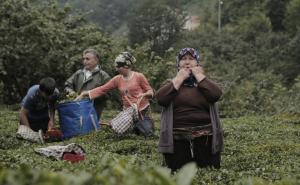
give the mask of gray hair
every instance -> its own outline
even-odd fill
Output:
[[[84,55],[88,53],[94,54],[93,55],[99,63],[100,61],[100,56],[98,52],[94,49],[90,48],[86,49],[83,51],[83,53]]]

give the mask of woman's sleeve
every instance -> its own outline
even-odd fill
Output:
[[[141,86],[144,91],[152,90],[152,88],[149,83],[145,76],[144,76],[141,72],[139,76],[140,84]]]
[[[113,78],[103,85],[93,89],[89,91],[89,97],[90,99],[94,99],[105,94],[108,91],[112,89],[118,88],[117,87],[117,82],[118,80],[116,75],[114,78]]]
[[[172,82],[168,82],[160,88],[156,93],[156,95],[155,95],[159,105],[166,107],[173,101],[176,96],[178,92],[175,88]]]
[[[205,97],[208,101],[212,103],[218,101],[220,97],[221,97],[223,93],[220,87],[212,81],[207,78],[205,78],[205,79],[198,83],[198,88],[200,91]]]

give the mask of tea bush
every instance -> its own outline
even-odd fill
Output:
[[[191,179],[193,184],[247,184],[251,185],[260,184],[278,184],[295,185],[300,183],[300,145],[299,141],[300,135],[300,115],[283,114],[270,117],[260,116],[249,116],[223,119],[223,124],[225,131],[225,150],[222,156],[221,169],[217,170],[209,168],[195,169],[192,165],[175,174],[171,175],[169,170],[163,166],[162,155],[157,152],[158,129],[154,137],[148,138],[131,134],[121,137],[117,137],[109,129],[104,128],[100,131],[66,140],[62,142],[49,143],[45,145],[63,145],[71,143],[80,144],[86,151],[86,159],[80,163],[72,164],[65,161],[56,161],[37,154],[32,149],[45,146],[16,139],[15,134],[18,124],[18,112],[2,107],[0,115],[0,184],[81,184],[161,184],[165,185],[174,184],[189,184]],[[118,112],[106,110],[102,121],[107,122]],[[159,114],[153,114],[157,127],[159,127]]]

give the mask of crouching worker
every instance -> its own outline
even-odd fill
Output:
[[[116,58],[114,63],[116,70],[119,74],[113,78],[105,84],[101,86],[88,91],[83,91],[77,99],[80,99],[84,97],[88,97],[92,99],[105,95],[108,91],[117,88],[122,98],[123,106],[123,112],[130,107],[135,104],[139,113],[139,119],[135,121],[135,125],[134,129],[137,134],[141,134],[145,136],[149,136],[153,135],[154,129],[154,124],[152,119],[150,116],[150,105],[149,100],[153,95],[153,91],[146,78],[142,73],[136,72],[132,70],[132,65],[136,59],[128,52],[121,52]],[[127,124],[126,120],[123,125],[118,125],[118,127],[114,127],[115,124],[112,123],[112,127],[117,133],[121,134],[129,128],[124,125],[128,125]],[[122,130],[119,130],[113,128],[119,128]],[[128,119],[126,116],[123,120]],[[121,113],[118,115],[122,115],[122,111]]]
[[[23,99],[21,103],[20,118],[20,126],[17,133],[17,137],[36,142],[40,142],[43,143],[43,139],[42,135],[48,130],[52,129],[54,125],[55,104],[59,96],[59,92],[56,87],[56,83],[54,79],[50,77],[45,78],[41,79],[38,85],[34,85],[30,87],[26,95]]]

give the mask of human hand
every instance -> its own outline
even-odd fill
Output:
[[[183,68],[179,70],[175,78],[181,81],[183,81],[189,77],[191,73],[191,70],[186,68]]]
[[[81,100],[83,97],[88,96],[89,96],[89,92],[87,91],[83,91],[80,95],[75,98],[75,101]]]
[[[53,130],[53,127],[48,127],[47,131],[49,131]]]
[[[65,91],[67,96],[70,95],[78,94],[74,91],[74,90],[68,87],[65,89]]]
[[[138,99],[142,99],[145,95],[145,93],[142,93],[137,96]]]
[[[204,71],[202,67],[200,66],[196,66],[192,68],[191,67],[191,71],[194,76],[197,74],[202,73],[200,74],[204,74]]]
[[[186,79],[190,76],[191,72],[191,70],[186,68],[183,68],[179,70],[176,76],[172,81],[173,84],[175,88],[176,89],[178,90],[185,79]]]
[[[69,91],[67,95],[67,97],[75,97],[79,95],[74,91]]]
[[[76,98],[78,95],[76,92],[72,91],[70,93],[69,91],[67,95],[66,96],[66,97],[68,100],[72,100]]]
[[[73,95],[77,93],[74,91],[68,91],[68,93],[67,91],[68,95]]]
[[[49,120],[48,125],[47,131],[49,131],[53,129],[54,122],[51,120]]]
[[[194,77],[195,75],[195,79],[196,78],[198,82],[202,81],[205,77],[203,68],[200,66],[196,66],[192,68],[191,67],[191,71],[193,75]]]

